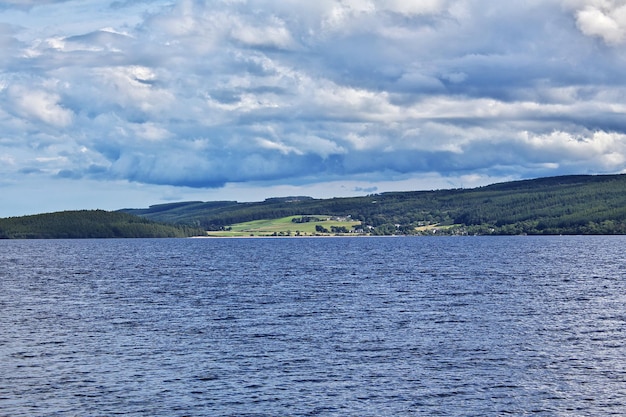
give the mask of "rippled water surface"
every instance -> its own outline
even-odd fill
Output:
[[[5,416],[412,416],[597,416],[626,416],[626,237],[443,237],[439,238],[337,238],[0,241],[0,415]]]

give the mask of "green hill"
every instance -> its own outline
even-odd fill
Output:
[[[363,228],[373,234],[430,234],[434,233],[457,234],[626,234],[626,175],[580,175],[544,178],[503,183],[471,189],[381,193],[362,197],[322,199],[299,197],[269,199],[262,202],[240,203],[232,201],[214,202],[185,202],[152,206],[146,209],[126,209],[122,211],[157,221],[199,227],[208,230],[221,230],[236,224],[258,220],[308,215],[319,213],[335,216],[347,216],[361,223]]]
[[[317,236],[340,235],[347,235],[356,233],[361,224],[349,218],[343,218],[324,215],[317,215],[313,216],[291,216],[275,219],[271,219],[257,220],[235,224],[219,231],[211,231],[207,232],[208,236],[225,237],[258,236]]]
[[[182,237],[194,236],[204,234],[203,230],[183,225],[162,224],[142,217],[120,212],[110,212],[99,210],[83,210],[79,211],[67,211],[26,216],[0,219],[0,238],[8,239],[15,238],[23,239],[28,238],[131,238]]]

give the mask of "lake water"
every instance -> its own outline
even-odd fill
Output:
[[[440,237],[436,238],[331,238],[0,241],[0,416],[332,416],[626,416],[626,237]]]

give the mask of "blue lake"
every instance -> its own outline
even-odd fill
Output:
[[[72,240],[0,241],[0,416],[504,416],[626,416],[626,237],[439,237],[435,238],[332,238]]]

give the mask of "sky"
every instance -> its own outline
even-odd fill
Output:
[[[142,207],[174,201],[260,201],[269,197],[304,195],[320,198],[365,195],[379,192],[474,187],[503,181],[559,175],[626,173],[626,0],[533,0],[506,2],[499,0],[158,0],[0,0],[0,217],[79,209]]]

